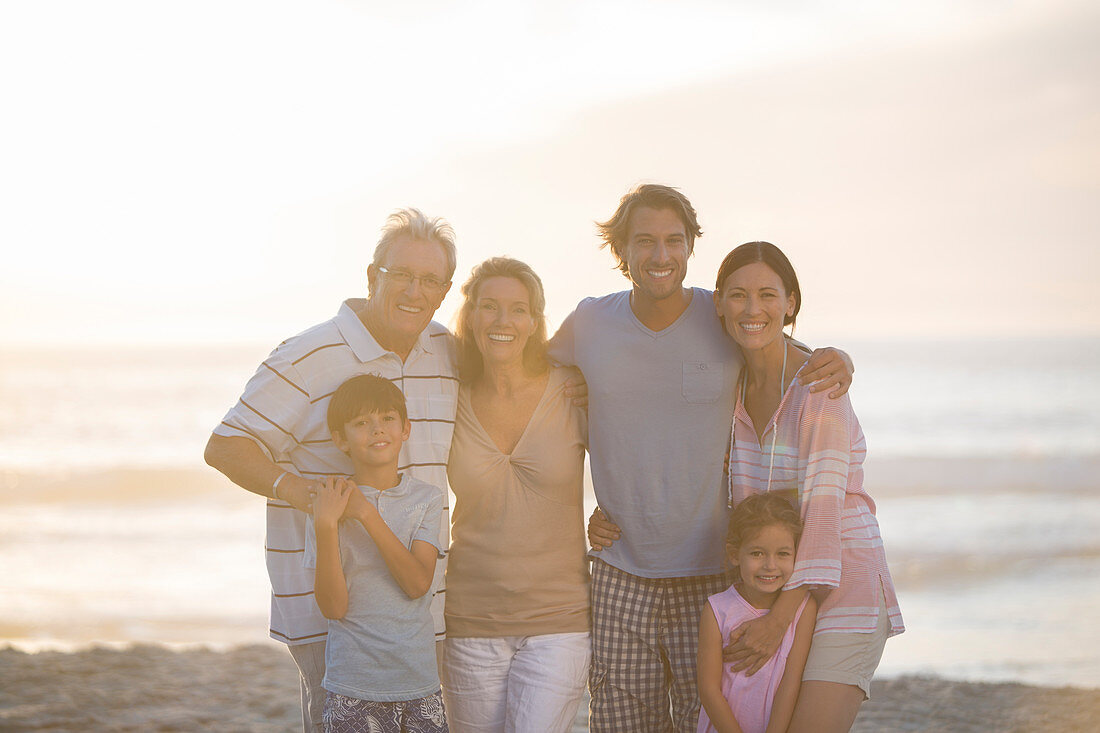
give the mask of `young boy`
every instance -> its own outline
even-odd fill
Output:
[[[355,471],[354,480],[330,477],[313,501],[313,542],[307,540],[303,563],[314,569],[316,602],[329,623],[326,656],[324,731],[446,732],[428,594],[439,552],[439,527],[443,499],[441,489],[398,472],[399,451],[411,432],[403,393],[388,380],[374,375],[359,375],[346,381],[333,394],[326,416],[335,445],[350,456]]]

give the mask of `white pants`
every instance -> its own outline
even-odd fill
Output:
[[[585,687],[591,654],[589,632],[540,635],[479,638],[475,637],[450,637],[446,640],[443,664],[443,691],[449,726],[453,733],[553,733],[570,731]]]

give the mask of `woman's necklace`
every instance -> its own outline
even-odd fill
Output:
[[[767,485],[766,492],[770,492],[770,488],[773,474],[777,434],[777,425],[772,428],[773,437],[770,454],[768,480]],[[780,374],[780,403],[781,405],[785,392],[785,376],[787,360],[787,345],[784,338],[783,347],[783,355],[782,366]],[[741,401],[744,406],[747,390],[747,378],[742,383]],[[777,405],[776,412],[776,416],[779,408]]]

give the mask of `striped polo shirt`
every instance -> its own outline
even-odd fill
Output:
[[[279,467],[309,479],[352,475],[351,460],[332,443],[326,419],[329,399],[338,386],[351,377],[362,374],[376,374],[392,380],[405,394],[412,431],[399,456],[399,470],[443,490],[445,499],[449,494],[445,466],[452,438],[458,391],[456,352],[453,336],[441,324],[430,322],[405,361],[380,346],[358,317],[367,300],[351,299],[344,302],[336,316],[283,342],[265,359],[246,386],[243,395],[214,431],[219,436],[252,438]],[[328,622],[320,613],[313,595],[313,572],[303,567],[302,561],[308,517],[283,501],[267,500],[266,556],[272,589],[270,636],[291,645],[324,640]],[[433,591],[432,612],[437,640],[445,637],[443,616],[445,557],[437,565]],[[444,501],[440,526],[439,548],[449,547],[448,501]]]
[[[905,630],[875,514],[875,504],[863,488],[863,464],[866,453],[865,439],[847,395],[831,400],[825,392],[813,394],[795,379],[783,396],[775,415],[765,428],[761,442],[743,404],[739,398],[733,420],[730,462],[730,499],[731,507],[750,495],[764,492],[770,490],[797,497],[804,530],[797,549],[795,568],[783,589],[805,586],[828,593],[820,601],[815,634],[834,632],[874,632],[879,614],[878,591],[882,587],[890,623],[890,636]]]

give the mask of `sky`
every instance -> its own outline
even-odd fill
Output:
[[[767,239],[785,249],[801,275],[804,300],[798,335],[809,343],[841,344],[845,338],[1012,338],[1100,334],[1100,303],[1094,295],[1100,222],[1100,6],[1080,0],[923,2],[530,2],[48,2],[0,5],[0,243],[0,345],[273,343],[334,314],[342,298],[365,295],[365,269],[386,214],[406,205],[448,218],[458,231],[458,283],[483,258],[506,253],[532,263],[547,285],[549,320],[556,325],[579,299],[628,286],[596,239],[594,221],[608,217],[627,188],[646,180],[679,186],[696,205],[704,229],[686,282],[709,288],[723,254],[744,241]],[[446,324],[458,306],[457,285],[437,316]]]

